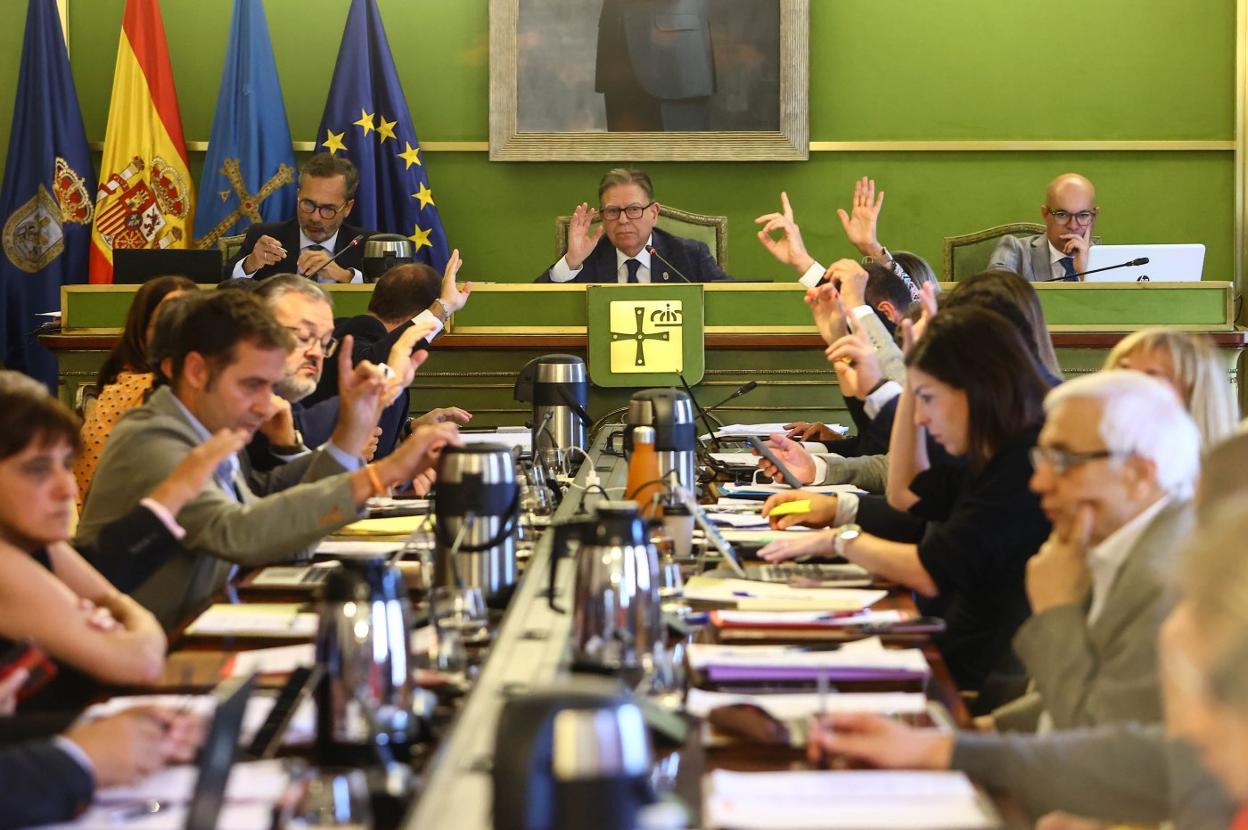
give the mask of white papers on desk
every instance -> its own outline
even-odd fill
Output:
[[[715,708],[739,704],[754,704],[779,720],[786,721],[804,720],[820,712],[835,713],[870,713],[886,715],[918,715],[927,711],[927,698],[921,693],[899,692],[869,693],[840,693],[823,695],[804,693],[741,694],[729,692],[720,692],[691,688],[686,699],[685,710],[689,715],[704,718]]]
[[[783,421],[773,423],[743,424],[735,424],[725,425],[716,432],[716,437],[721,438],[745,437],[750,436],[765,438],[775,433],[784,434],[788,432]],[[842,436],[847,435],[849,431],[848,427],[838,424],[825,424],[829,429]],[[710,433],[701,435],[702,440],[710,440]]]
[[[776,628],[817,626],[822,627],[853,627],[871,625],[890,625],[902,622],[906,616],[901,610],[867,611],[850,615],[832,617],[817,611],[762,611],[720,610],[714,612],[714,618],[722,627],[743,627]]]
[[[231,677],[246,677],[256,673],[263,674],[289,674],[300,668],[314,665],[316,661],[314,644],[310,643],[279,647],[240,651],[234,654],[227,663],[224,672]]]
[[[704,818],[707,827],[737,830],[973,830],[998,826],[999,821],[963,772],[861,771],[798,771],[751,773],[716,770],[704,778],[705,807]]]
[[[795,534],[803,534],[812,532],[817,529],[804,526],[795,525],[783,530],[774,530],[767,528],[729,528],[721,531],[721,535],[731,544],[758,545],[765,545],[777,541],[794,538]]]
[[[731,497],[735,494],[748,493],[761,493],[770,494],[786,492],[791,492],[795,489],[786,484],[773,482],[761,482],[744,484],[726,483],[721,486],[721,492],[726,496]],[[800,489],[805,492],[820,494],[854,493],[859,494],[866,492],[853,484],[832,484],[830,485],[805,485]]]
[[[251,603],[242,605],[222,604],[213,605],[200,615],[185,631],[186,636],[233,636],[311,638],[317,633],[318,617],[317,613],[300,611],[301,603]]]
[[[432,501],[428,499],[419,499],[397,498],[385,496],[373,496],[366,501],[366,509],[379,511],[388,510],[402,510],[413,513],[426,513],[431,509]]]
[[[758,466],[759,456],[750,452],[711,452],[710,457],[728,466],[737,467],[748,467],[750,468]]]
[[[931,671],[922,650],[916,648],[902,649],[885,648],[878,636],[845,643],[837,650],[807,650],[801,646],[771,645],[749,645],[745,646],[695,643],[688,646],[687,653],[690,666],[696,669],[702,669],[710,666],[765,670],[775,668],[816,671],[821,670],[851,669],[888,674],[894,673],[924,675]]]
[[[725,512],[721,512],[710,509],[707,513],[708,518],[715,524],[721,527],[735,528],[739,529],[748,528],[767,529],[770,521],[759,513]]]
[[[88,707],[79,717],[75,724],[83,724],[139,707],[151,706],[183,711],[206,718],[212,715],[217,701],[212,695],[137,695],[111,698],[107,701]],[[240,731],[239,745],[249,744],[272,710],[277,696],[267,691],[255,692],[248,700]],[[315,740],[316,718],[315,703],[310,699],[304,699],[283,734],[282,745],[301,745],[310,743]]]
[[[342,559],[355,558],[371,558],[386,557],[403,548],[403,542],[387,541],[349,540],[324,540],[317,545],[314,555],[318,557]]]
[[[787,611],[858,612],[885,598],[889,592],[882,590],[834,588],[798,588],[787,584],[728,578],[722,579],[698,575],[686,582],[683,595],[685,599],[734,604],[740,610],[765,611]]]
[[[121,827],[148,830],[181,830],[185,827],[188,808],[199,771],[193,766],[177,766],[162,770],[131,786],[110,788],[98,791],[91,806],[74,822],[53,826],[61,828],[116,830]],[[279,759],[235,764],[231,771],[225,794],[226,800],[216,826],[233,830],[267,830],[273,823],[272,809],[290,782],[285,763]],[[157,813],[129,819],[125,818],[128,808],[156,800],[163,806]]]
[[[460,439],[464,445],[487,443],[498,444],[511,448],[519,447],[524,451],[531,451],[531,428],[519,426],[517,427],[501,427],[494,431],[474,432],[460,431]]]

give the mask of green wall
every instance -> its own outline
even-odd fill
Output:
[[[1229,140],[1233,138],[1235,9],[1233,0],[1051,0],[1042,6],[995,0],[811,0],[811,136],[814,141],[1005,139],[1048,140]],[[807,163],[652,163],[660,199],[688,209],[729,215],[729,270],[741,276],[782,276],[754,239],[752,217],[772,209],[782,188],[792,196],[810,248],[824,260],[849,254],[833,210],[846,205],[854,178],[873,174],[888,193],[880,234],[886,245],[918,251],[939,267],[942,237],[1007,221],[1036,220],[1044,185],[1055,173],[1078,169],[1098,183],[1102,215],[1097,232],[1106,242],[1206,242],[1208,279],[1230,279],[1233,257],[1233,153],[1227,152],[815,152]],[[604,164],[490,163],[485,153],[437,152],[424,157],[451,242],[464,251],[468,279],[530,280],[553,259],[552,217],[593,194]],[[485,141],[488,115],[488,0],[379,0],[417,131],[423,141]],[[312,140],[333,69],[348,0],[265,0],[294,139]],[[162,0],[186,137],[203,141],[209,135],[232,4],[229,0]],[[123,0],[69,0],[71,56],[89,138],[100,142],[104,134]],[[13,99],[26,0],[0,0],[0,13],[15,24],[0,33],[0,102]],[[0,150],[7,150],[9,108],[0,104]]]

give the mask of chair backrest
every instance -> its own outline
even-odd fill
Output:
[[[986,270],[991,256],[1001,237],[1008,235],[1019,237],[1032,236],[1045,232],[1045,225],[1036,223],[1014,223],[992,227],[972,233],[944,238],[943,281],[956,282],[963,278]]]
[[[246,234],[245,233],[231,236],[222,236],[218,238],[218,246],[222,253],[226,264],[241,250]]]
[[[694,213],[660,204],[659,218],[656,225],[663,230],[680,237],[691,239],[705,243],[721,268],[726,268],[726,233],[727,217]],[[556,220],[556,256],[560,257],[567,251],[567,237],[571,216],[558,216]]]

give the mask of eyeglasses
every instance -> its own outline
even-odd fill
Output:
[[[284,326],[294,337],[299,348],[305,351],[311,349],[315,346],[319,346],[325,358],[333,357],[339,341],[331,336],[319,340],[314,333],[290,326]]]
[[[1055,448],[1036,446],[1031,449],[1029,456],[1034,469],[1044,464],[1050,466],[1057,474],[1061,475],[1073,468],[1095,460],[1114,457],[1115,453],[1107,449],[1087,452],[1069,452]]]
[[[317,212],[322,219],[329,220],[333,219],[336,215],[344,209],[349,202],[338,206],[318,204],[309,199],[303,198],[298,201],[298,206],[301,211],[308,213]]]
[[[1068,224],[1073,218],[1078,225],[1085,225],[1091,222],[1098,214],[1098,210],[1087,210],[1074,213],[1062,210],[1054,209],[1046,209],[1047,214],[1060,223]]]
[[[646,210],[655,203],[651,202],[644,205],[629,205],[623,208],[612,206],[602,208],[600,212],[603,219],[607,221],[617,221],[623,213],[629,219],[640,219]]]

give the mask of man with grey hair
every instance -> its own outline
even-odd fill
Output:
[[[993,722],[1001,730],[1064,729],[1125,720],[1156,722],[1162,717],[1155,646],[1158,629],[1172,602],[1163,581],[1179,545],[1194,525],[1191,497],[1199,470],[1200,435],[1170,386],[1143,373],[1114,369],[1074,380],[1055,388],[1045,399],[1046,420],[1033,453],[1032,487],[1054,528],[1050,537],[1028,564],[1025,584],[1033,613],[1015,635],[1014,647],[1034,683],[1033,691],[993,712]]]
[[[641,169],[618,168],[608,171],[597,188],[601,208],[596,210],[582,202],[574,211],[569,224],[566,254],[537,279],[537,283],[620,283],[709,282],[731,280],[714,259],[705,243],[675,236],[656,227],[660,209],[650,177]],[[603,222],[591,232],[591,227],[598,216]]]

